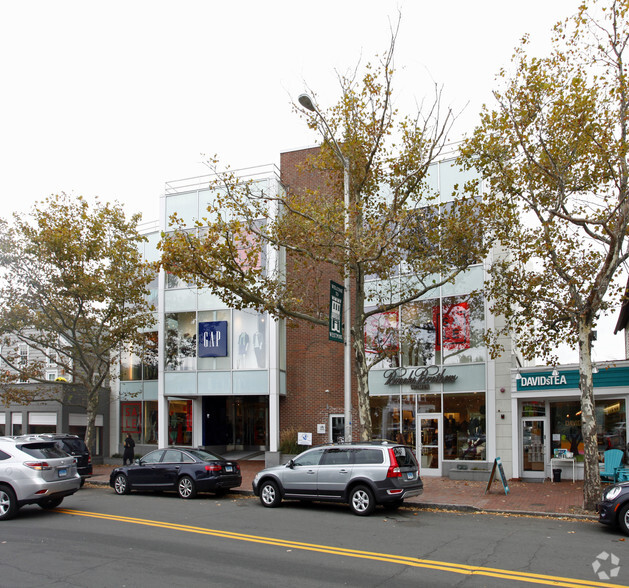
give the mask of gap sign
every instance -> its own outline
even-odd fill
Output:
[[[199,323],[198,352],[198,357],[226,357],[228,354],[228,321],[213,321],[211,322],[203,322]]]

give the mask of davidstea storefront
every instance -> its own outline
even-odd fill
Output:
[[[578,365],[571,366],[522,368],[513,371],[512,404],[513,423],[514,475],[528,480],[552,478],[552,469],[562,469],[562,479],[583,479],[583,440],[581,430],[581,413]],[[629,362],[622,361],[606,364],[600,364],[594,368],[593,378],[599,455],[602,462],[605,450],[615,448],[627,451],[627,407],[629,400]],[[563,459],[555,458],[564,451]]]

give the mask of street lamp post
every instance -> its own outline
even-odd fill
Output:
[[[351,325],[350,292],[349,240],[349,221],[350,189],[349,162],[348,158],[344,156],[325,119],[316,106],[309,94],[301,94],[298,98],[298,102],[305,108],[318,116],[325,128],[324,138],[326,134],[333,148],[334,153],[343,166],[344,178],[344,226],[346,237],[346,257],[344,283],[344,409],[344,434],[346,442],[351,442],[352,438],[351,413]]]

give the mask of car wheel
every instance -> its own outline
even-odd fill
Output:
[[[80,485],[81,489],[83,487],[85,483],[85,479],[83,478],[81,478]]]
[[[629,535],[629,502],[621,509],[619,514],[618,523],[620,528],[625,534]]]
[[[262,483],[260,487],[260,501],[263,506],[271,508],[276,507],[280,504],[281,500],[281,496],[277,485],[275,482],[267,480]]]
[[[357,486],[351,490],[349,500],[350,506],[355,515],[366,516],[371,514],[375,508],[375,501],[371,490],[365,486]]]
[[[195,497],[197,493],[196,488],[195,482],[190,476],[184,476],[179,479],[177,490],[180,497],[184,499],[190,499]]]
[[[116,474],[114,481],[114,489],[117,494],[122,495],[129,494],[130,489],[127,478],[124,474]]]
[[[12,489],[8,487],[0,487],[0,520],[7,520],[12,518],[16,515],[18,510],[17,499]]]
[[[63,497],[58,497],[56,498],[50,498],[39,503],[39,506],[43,509],[53,509],[59,506],[63,501]]]

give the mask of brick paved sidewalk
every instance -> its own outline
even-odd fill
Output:
[[[595,513],[583,509],[583,489],[582,482],[563,481],[559,483],[553,483],[548,480],[543,483],[524,482],[509,480],[509,493],[505,494],[504,488],[500,482],[494,481],[489,493],[485,493],[487,482],[454,480],[444,477],[433,477],[423,476],[424,492],[421,496],[408,499],[407,503],[426,508],[450,508],[462,510],[491,511],[521,514],[532,514],[566,516],[583,516],[596,519]],[[243,478],[242,484],[237,490],[241,492],[251,492],[251,483],[256,473],[264,468],[264,460],[240,460],[240,465]],[[111,469],[116,465],[94,465],[94,477],[87,482],[98,485],[108,485]]]

